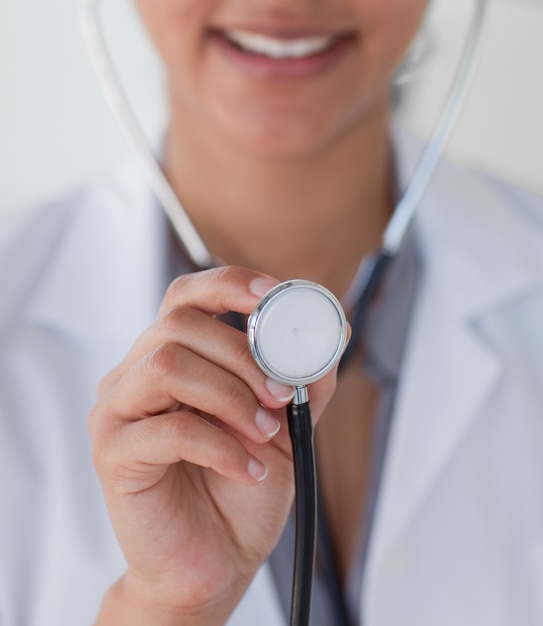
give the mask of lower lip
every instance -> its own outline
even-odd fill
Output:
[[[243,72],[254,77],[269,78],[294,78],[298,79],[316,76],[323,73],[342,58],[353,44],[355,39],[355,35],[348,35],[342,36],[329,48],[320,53],[301,58],[276,59],[242,50],[231,43],[220,32],[210,32],[210,38],[212,43],[230,63]]]

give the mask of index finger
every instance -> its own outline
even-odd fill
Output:
[[[159,311],[159,316],[174,307],[189,307],[196,308],[210,315],[219,315],[232,311],[249,314],[262,296],[280,282],[265,274],[244,268],[235,266],[226,266],[183,275],[174,280],[169,286]]]

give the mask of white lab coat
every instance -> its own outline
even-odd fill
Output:
[[[409,338],[361,602],[365,626],[530,626],[543,625],[543,215],[538,198],[443,163],[424,200],[416,221],[424,265],[421,289]],[[166,286],[167,226],[138,170],[129,169],[120,176],[2,225],[0,236],[0,620],[1,626],[68,626],[91,624],[106,588],[124,571],[124,561],[110,527],[97,478],[92,470],[86,420],[98,379],[122,358],[140,331],[151,323]],[[228,626],[286,626],[268,570],[264,565]],[[400,170],[405,178],[411,147],[400,148]]]

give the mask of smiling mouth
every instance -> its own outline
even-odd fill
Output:
[[[277,60],[302,59],[322,54],[332,49],[341,37],[337,35],[327,35],[282,39],[269,36],[258,33],[254,33],[237,29],[222,31],[221,34],[227,42],[236,48],[244,52]]]
[[[328,31],[311,29],[307,26],[297,32],[291,27],[276,28],[266,27],[248,28],[233,26],[224,28],[213,28],[209,30],[210,40],[218,45],[215,49],[221,52],[223,58],[239,71],[252,78],[271,80],[288,80],[312,78],[323,75],[341,59],[345,58],[348,51],[352,49],[358,38],[357,33],[353,31]]]

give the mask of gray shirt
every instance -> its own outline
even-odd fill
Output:
[[[362,337],[364,358],[361,364],[378,385],[380,394],[377,411],[371,462],[369,487],[365,496],[364,511],[359,532],[357,554],[343,592],[343,602],[351,624],[359,624],[360,596],[373,519],[376,507],[380,479],[393,412],[394,401],[399,380],[403,353],[420,272],[420,266],[415,235],[412,231],[406,238],[400,250],[390,264],[378,295],[371,307]],[[294,546],[294,518],[292,514],[280,540],[269,560],[277,589],[287,620],[290,613],[291,590]],[[336,621],[332,596],[326,583],[318,553],[315,573],[311,614],[311,626],[336,626]]]

